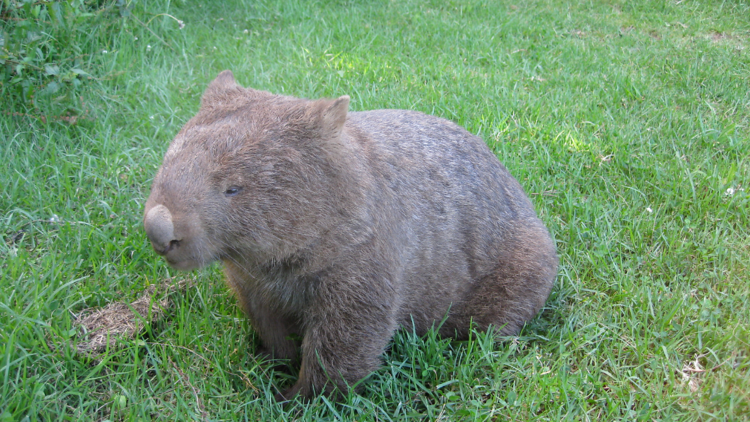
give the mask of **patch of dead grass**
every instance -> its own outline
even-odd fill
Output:
[[[83,310],[72,323],[76,329],[75,349],[78,354],[95,357],[109,347],[115,346],[124,339],[131,339],[136,337],[147,324],[152,324],[164,318],[166,311],[171,305],[170,297],[175,293],[184,291],[196,283],[191,278],[177,281],[168,280],[158,284],[150,286],[134,302],[114,302],[102,308],[91,308]]]

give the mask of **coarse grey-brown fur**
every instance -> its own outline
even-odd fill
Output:
[[[263,352],[280,359],[302,360],[298,382],[278,398],[342,392],[380,366],[380,358],[397,327],[409,327],[421,335],[445,318],[439,334],[465,340],[473,323],[482,330],[492,325],[503,335],[513,335],[543,307],[553,284],[558,262],[553,242],[519,184],[480,139],[450,121],[412,111],[390,110],[348,112],[349,98],[310,101],[239,87],[230,71],[223,72],[207,87],[199,113],[182,128],[168,149],[145,207],[144,226],[155,250],[177,269],[188,270],[222,260],[227,280],[262,341]]]

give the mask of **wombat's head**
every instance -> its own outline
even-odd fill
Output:
[[[350,97],[344,96],[337,99],[312,101],[280,96],[239,86],[230,71],[223,71],[209,86],[203,96],[199,113],[185,125],[169,146],[160,169],[154,179],[144,214],[144,227],[155,251],[166,259],[173,268],[187,270],[199,267],[218,259],[252,259],[260,261],[277,257],[312,241],[332,224],[331,216],[339,213],[337,192],[341,190],[340,164],[348,148],[342,134]]]

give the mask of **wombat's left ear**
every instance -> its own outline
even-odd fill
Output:
[[[219,101],[229,93],[241,87],[236,83],[233,73],[229,70],[224,70],[211,82],[205,91],[202,98],[201,102],[204,106],[213,102]]]
[[[323,135],[329,138],[337,138],[343,129],[346,119],[350,100],[349,96],[344,95],[334,100],[318,100],[315,105],[322,106],[323,110],[320,116],[320,122]]]

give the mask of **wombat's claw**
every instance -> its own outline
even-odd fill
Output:
[[[286,399],[282,393],[279,393],[275,394],[274,398],[276,402],[282,404],[286,404],[290,402],[290,400]]]

